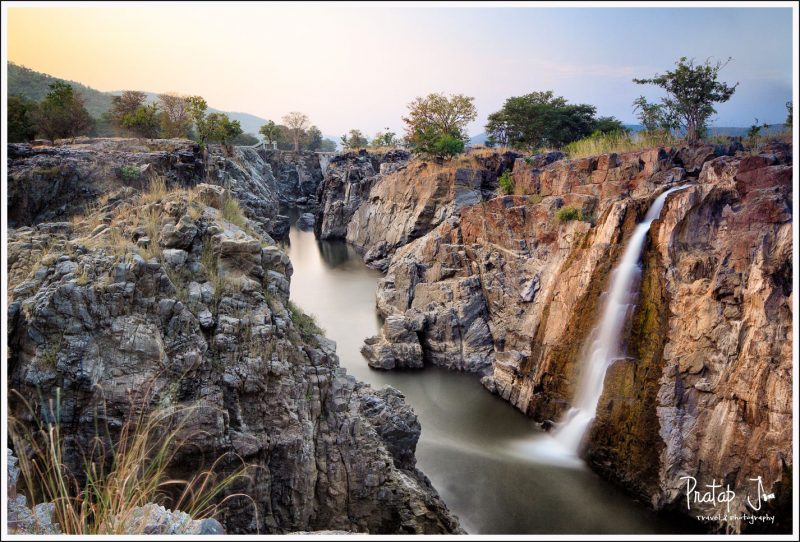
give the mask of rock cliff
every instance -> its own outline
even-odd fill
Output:
[[[448,533],[461,531],[424,474],[415,468],[414,452],[420,431],[419,423],[400,393],[388,387],[377,391],[349,376],[339,365],[334,346],[288,302],[292,264],[266,232],[272,223],[262,215],[275,197],[268,184],[267,165],[242,150],[220,160],[212,147],[203,177],[229,188],[186,180],[189,189],[177,182],[165,192],[147,192],[117,182],[83,214],[72,208],[54,211],[46,203],[27,217],[28,226],[9,230],[8,384],[25,397],[36,397],[33,414],[12,398],[9,412],[26,423],[53,415],[47,401],[60,396],[59,419],[66,432],[65,462],[77,472],[82,468],[81,452],[102,426],[113,434],[133,412],[161,405],[198,405],[187,424],[188,439],[170,473],[180,478],[222,457],[220,475],[239,466],[237,457],[255,468],[253,476],[236,482],[228,491],[247,494],[250,499],[231,498],[220,518],[228,533],[276,533],[323,530],[381,533]],[[67,222],[37,222],[50,216],[71,217]]]
[[[512,171],[516,194],[458,207],[423,236],[407,244],[410,229],[401,221],[387,222],[386,246],[398,246],[378,289],[377,306],[386,320],[380,336],[366,340],[363,353],[375,368],[421,367],[426,363],[479,373],[485,386],[537,420],[550,423],[558,420],[572,400],[582,348],[595,324],[608,279],[631,231],[657,196],[669,187],[688,183],[690,187],[669,197],[660,219],[652,226],[644,258],[641,294],[627,331],[628,357],[617,361],[608,372],[596,419],[588,437],[587,459],[595,468],[659,508],[680,508],[685,476],[695,476],[700,485],[723,479],[743,493],[753,477],[762,476],[765,488],[780,497],[770,506],[785,506],[791,470],[791,149],[777,143],[754,156],[735,146],[663,149],[571,160],[555,157],[518,158]],[[380,192],[377,183],[372,193],[379,196],[361,224],[372,224],[370,213],[405,199],[400,190]],[[362,232],[357,237],[376,247],[381,241]],[[420,201],[436,201],[419,187]]]

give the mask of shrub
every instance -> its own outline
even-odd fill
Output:
[[[498,183],[501,190],[504,194],[510,194],[514,192],[515,184],[508,170],[506,170],[498,179]]]
[[[463,152],[464,148],[464,140],[451,134],[443,134],[434,138],[428,147],[423,151],[438,157],[443,158],[453,156]]]
[[[583,214],[581,210],[575,207],[569,206],[565,206],[558,210],[556,215],[557,219],[561,222],[568,222],[574,220],[584,220]]]
[[[141,177],[141,172],[139,168],[135,166],[131,165],[124,165],[120,167],[120,177],[125,181],[129,182],[137,180]]]
[[[325,333],[318,325],[315,317],[306,313],[296,305],[290,301],[288,306],[292,322],[297,328],[301,336],[308,341],[313,339],[315,335],[321,335]]]

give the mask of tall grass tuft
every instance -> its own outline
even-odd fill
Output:
[[[197,406],[160,406],[146,414],[146,407],[130,408],[131,415],[124,423],[117,438],[112,440],[107,429],[103,435],[98,427],[83,460],[82,472],[73,473],[64,463],[64,440],[60,420],[60,400],[57,392],[56,401],[50,400],[48,420],[41,420],[32,428],[16,418],[9,417],[9,434],[17,452],[25,492],[31,505],[46,502],[54,504],[53,522],[58,524],[62,533],[76,535],[111,534],[125,534],[126,523],[132,522],[134,510],[149,503],[154,503],[190,514],[196,520],[215,516],[228,499],[245,495],[233,494],[220,499],[223,492],[237,480],[247,475],[248,467],[244,466],[220,478],[214,472],[225,456],[218,458],[209,468],[185,480],[171,479],[167,470],[192,435],[187,433],[186,422]],[[34,412],[29,403],[17,394],[29,411]]]
[[[636,134],[631,134],[624,131],[604,134],[594,134],[586,138],[567,144],[563,150],[571,159],[593,156],[615,152],[619,153],[643,150],[660,146],[673,146],[679,141],[671,135],[666,133],[652,133],[640,132]]]

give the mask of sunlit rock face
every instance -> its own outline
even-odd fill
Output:
[[[517,159],[512,172],[518,195],[502,196],[462,207],[412,242],[388,229],[387,246],[399,244],[379,285],[377,305],[383,317],[392,316],[417,335],[424,362],[479,373],[485,386],[539,421],[558,421],[573,398],[584,347],[597,320],[610,276],[633,229],[657,196],[671,186],[690,185],[669,197],[645,244],[640,292],[624,334],[627,354],[609,369],[594,423],[586,439],[586,454],[591,465],[658,507],[685,508],[685,474],[696,477],[700,485],[723,479],[743,493],[760,474],[767,490],[777,494],[771,508],[786,506],[791,465],[791,148],[777,143],[754,155],[741,152],[736,146],[654,150],[573,160]],[[384,332],[368,341],[367,349],[417,356],[408,335]],[[580,211],[567,216],[565,207]]]

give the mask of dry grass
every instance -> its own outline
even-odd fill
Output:
[[[245,218],[237,199],[230,196],[226,196],[221,210],[223,219],[243,229],[247,228],[247,219]]]
[[[162,201],[168,194],[166,183],[166,180],[163,176],[155,175],[150,178],[148,190],[142,193],[140,199],[141,203],[154,203]]]
[[[125,525],[132,519],[135,509],[149,503],[155,503],[190,514],[195,519],[212,518],[232,495],[219,500],[223,493],[232,483],[246,475],[247,467],[242,467],[223,477],[214,474],[224,456],[216,460],[209,469],[197,473],[187,480],[170,479],[168,469],[181,450],[194,435],[186,433],[186,423],[199,406],[161,406],[147,414],[131,415],[124,423],[117,438],[110,440],[108,427],[102,435],[99,427],[83,459],[82,473],[71,472],[64,462],[65,440],[60,421],[60,397],[49,403],[49,421],[40,421],[34,429],[14,417],[9,418],[9,433],[18,455],[24,490],[31,506],[46,501],[54,505],[53,521],[59,525],[63,533],[73,535],[124,534]],[[35,409],[17,393],[18,398],[33,415]],[[130,412],[140,412],[146,409],[131,405]]]
[[[574,159],[611,153],[619,153],[644,150],[661,146],[674,146],[680,141],[667,134],[646,134],[640,133],[631,135],[623,133],[607,134],[587,138],[567,144],[563,150],[570,159]]]

